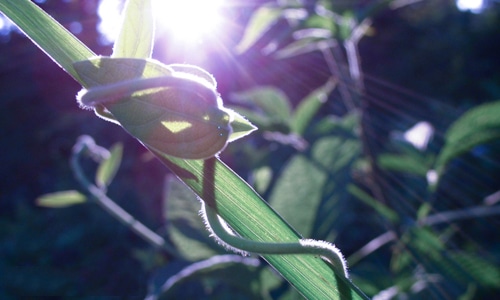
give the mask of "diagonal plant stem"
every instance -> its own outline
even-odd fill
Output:
[[[90,193],[97,204],[99,205],[112,216],[130,229],[148,243],[157,248],[160,248],[166,251],[170,254],[177,256],[177,251],[172,247],[160,236],[147,227],[127,212],[106,195],[105,191],[92,183],[85,175],[81,167],[79,159],[86,152],[94,152],[93,148],[97,148],[92,138],[88,136],[81,136],[73,148],[71,160],[71,166],[76,178],[86,191]]]
[[[481,206],[475,206],[464,209],[448,211],[437,213],[426,217],[414,224],[419,227],[426,226],[432,226],[444,223],[450,223],[454,221],[482,217],[487,217],[496,215],[500,215],[500,207],[496,206],[495,207]],[[350,265],[354,265],[362,259],[379,249],[383,246],[397,239],[397,234],[391,230],[380,235],[373,239],[364,246],[354,253],[350,255],[347,259]]]
[[[384,233],[373,239],[364,246],[352,254],[347,259],[350,265],[354,265],[358,262],[363,258],[374,252],[383,246],[396,239],[397,235],[392,231],[388,231]]]
[[[228,264],[242,264],[253,267],[258,267],[260,263],[259,259],[247,257],[243,257],[239,255],[229,254],[219,255],[213,256],[207,259],[197,262],[191,264],[181,270],[176,274],[168,278],[159,289],[158,291],[152,291],[146,296],[145,300],[157,300],[161,294],[165,293],[175,285],[178,284],[197,273],[220,266]]]
[[[450,223],[453,221],[482,217],[494,216],[500,214],[500,206],[490,207],[492,206],[475,206],[459,210],[455,210],[442,212],[431,215],[418,222],[419,226],[430,226],[442,223]]]

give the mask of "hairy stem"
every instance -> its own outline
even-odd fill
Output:
[[[207,205],[202,200],[202,214],[204,215],[207,225],[218,241],[224,246],[236,251],[245,251],[260,254],[307,254],[320,256],[332,265],[336,273],[344,275],[347,278],[349,278],[346,263],[339,249],[332,244],[327,242],[309,239],[300,239],[296,242],[285,243],[273,242],[259,242],[246,239],[236,236],[228,227],[213,208]]]

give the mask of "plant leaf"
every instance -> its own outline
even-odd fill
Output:
[[[387,206],[381,203],[360,188],[353,184],[350,184],[347,189],[354,196],[366,204],[370,206],[381,215],[383,216],[393,223],[397,223],[399,221],[399,217],[397,213],[393,210]]]
[[[377,159],[377,163],[382,169],[387,170],[406,173],[413,174],[425,177],[429,169],[424,158],[418,156],[413,154],[380,154]]]
[[[122,16],[122,23],[119,35],[114,45],[112,57],[143,58],[150,58],[153,49],[154,41],[154,27],[155,23],[151,0],[130,0],[126,2]]]
[[[306,237],[311,237],[313,232],[316,215],[323,196],[322,192],[328,175],[314,163],[302,155],[295,155],[288,163],[285,167],[281,175],[278,179],[272,192],[269,198],[269,203],[286,219],[288,219],[292,226],[297,229]]]
[[[244,117],[236,112],[231,110],[229,110],[229,112],[232,117],[232,121],[230,122],[232,129],[228,142],[232,142],[249,134],[258,129]]]
[[[253,14],[248,24],[245,29],[242,39],[236,47],[237,53],[243,53],[256,43],[256,41],[264,35],[280,17],[283,10],[271,4],[260,6]]]
[[[161,149],[169,155],[190,159],[200,159],[214,156],[225,148],[232,130],[230,125],[231,117],[228,110],[222,107],[222,102],[215,91],[215,87],[207,85],[204,78],[200,80],[190,74],[186,74],[182,77],[174,76],[171,68],[153,60],[146,60],[122,58],[109,58],[100,57],[74,64],[82,78],[88,79],[93,84],[112,82],[119,82],[114,85],[91,89],[87,93],[97,93],[100,99],[110,97],[121,91],[125,93],[107,100],[105,107],[122,126],[133,136],[150,147]],[[139,86],[144,78],[159,79],[161,84],[166,80],[176,80],[171,84],[164,87],[152,88],[143,88],[139,91],[135,91],[134,87]],[[84,104],[85,92],[80,97]],[[120,85],[120,81],[126,81]]]
[[[180,181],[170,174],[165,181],[165,192],[164,196],[165,208],[165,220],[167,223],[168,236],[182,257],[190,261],[194,261],[207,258],[214,255],[222,253],[223,249],[215,243],[213,239],[209,238],[206,233],[205,225],[199,215],[200,203],[196,196]]]
[[[288,225],[249,185],[217,158],[212,158],[205,160],[184,160],[166,155],[154,149],[149,148],[157,157],[209,205],[216,207],[219,214],[237,233],[246,238],[258,241],[296,241],[300,237],[297,232]],[[307,255],[264,255],[263,257],[305,297],[311,299],[366,299],[365,295],[349,281],[334,274],[328,264],[319,258]]]
[[[495,288],[499,289],[500,285],[500,281],[497,279],[500,278],[500,269],[497,264],[493,260],[489,260],[482,256],[460,251],[450,253],[450,258],[458,263],[461,268],[462,269],[458,271],[465,271],[469,276],[463,282],[470,282],[470,277],[472,277],[474,282],[486,287]]]
[[[326,84],[314,91],[304,99],[300,103],[296,109],[291,123],[291,130],[299,135],[303,135],[307,127],[310,123],[327,98],[328,94],[332,91],[336,84],[334,80],[329,80]]]
[[[102,188],[107,187],[111,183],[114,178],[121,163],[123,150],[123,145],[120,143],[113,145],[110,151],[110,156],[101,162],[97,170],[96,177],[96,184]]]
[[[435,168],[440,174],[447,163],[452,159],[473,149],[474,147],[500,138],[500,101],[483,104],[468,111],[461,117],[452,124],[446,134],[446,142],[437,159]]]
[[[34,202],[39,206],[54,208],[62,208],[72,206],[78,204],[84,203],[87,201],[87,197],[79,192],[74,190],[66,190],[68,191],[63,191],[46,194],[39,197]]]
[[[234,95],[234,100],[239,103],[250,104],[257,107],[268,120],[269,123],[280,124],[289,124],[291,113],[291,104],[288,98],[284,92],[274,87],[259,87],[242,92]]]

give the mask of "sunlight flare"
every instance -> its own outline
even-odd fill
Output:
[[[220,23],[221,15],[220,10],[223,0],[213,0],[209,1],[203,0],[186,0],[182,1],[174,0],[157,0],[154,2],[157,15],[158,25],[172,31],[176,35],[176,39],[186,42],[197,42],[205,36],[210,35],[217,31],[217,28]]]
[[[169,30],[175,34],[176,40],[188,43],[200,41],[203,37],[210,36],[217,31],[222,19],[221,8],[224,0],[213,0],[209,1],[203,0],[153,0],[155,16],[158,26],[163,29]],[[121,12],[123,2],[119,0],[100,0],[98,11],[100,19],[98,26],[98,30],[102,34],[101,41],[102,44],[109,44],[113,42],[120,28]]]

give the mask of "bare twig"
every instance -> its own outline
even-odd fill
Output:
[[[396,234],[392,231],[388,231],[384,233],[373,239],[368,243],[357,251],[348,257],[348,261],[351,266],[355,264],[365,257],[377,250],[383,246],[397,238]]]
[[[165,240],[131,215],[123,209],[105,194],[105,191],[90,182],[85,175],[80,165],[79,160],[81,155],[87,152],[94,154],[97,150],[101,151],[99,146],[97,146],[92,138],[88,136],[81,136],[73,148],[73,153],[71,159],[71,166],[76,178],[83,187],[86,190],[92,195],[96,203],[99,205],[112,216],[123,224],[130,228],[134,232],[144,240],[155,247],[165,250],[172,255],[176,255],[176,251],[174,248],[167,244]]]
[[[448,223],[454,221],[474,218],[487,216],[491,216],[500,214],[500,206],[493,206],[495,207],[487,206],[476,206],[474,207],[470,207],[463,209],[459,210],[449,211],[438,213],[427,217],[419,222],[419,225],[425,225],[429,226],[438,224],[443,223]]]

